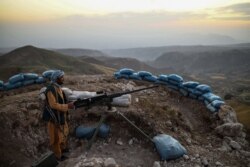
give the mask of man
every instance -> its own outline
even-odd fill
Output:
[[[74,105],[73,102],[67,103],[66,98],[61,88],[61,86],[64,82],[64,72],[60,70],[56,70],[51,76],[51,83],[47,88],[46,94],[49,106],[52,111],[52,112],[55,117],[50,119],[48,122],[48,130],[50,141],[50,145],[52,149],[52,150],[59,161],[63,161],[64,160],[68,158],[62,154],[66,151],[68,151],[67,144],[67,137],[69,133],[69,130],[67,120],[68,110],[70,109],[74,109]]]

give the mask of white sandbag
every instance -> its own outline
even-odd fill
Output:
[[[111,104],[115,106],[126,107],[128,107],[131,103],[131,95],[129,94],[125,94],[127,95],[123,95],[119,97],[113,99],[113,102]]]
[[[72,95],[74,95],[78,98],[76,99],[83,99],[92,97],[97,96],[96,92],[82,91],[72,91]]]
[[[70,89],[66,87],[62,87],[62,90],[66,96],[67,97],[73,94],[73,91]]]
[[[46,100],[46,94],[45,96],[46,87],[44,87],[40,89],[39,93],[38,98],[43,101]]]

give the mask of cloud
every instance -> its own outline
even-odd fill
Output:
[[[218,8],[214,10],[213,11],[217,14],[211,17],[222,20],[231,20],[246,21],[250,21],[250,3],[238,3],[240,4],[236,4],[228,6]]]

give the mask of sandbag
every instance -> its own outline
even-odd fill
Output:
[[[168,82],[169,84],[174,85],[178,87],[180,87],[178,86],[182,83],[174,80],[169,79]]]
[[[140,71],[139,70],[138,75],[143,78],[146,76],[152,76],[152,73],[145,71]]]
[[[179,87],[174,85],[168,84],[167,87],[175,90],[179,90]]]
[[[225,102],[220,100],[215,100],[210,104],[217,109],[219,109],[221,105],[225,104]]]
[[[56,70],[46,70],[48,71],[44,71],[42,74],[43,77],[48,79],[51,80],[51,77],[52,73]]]
[[[24,80],[24,76],[21,72],[20,74],[17,74],[13,76],[10,78],[9,77],[9,82],[10,84],[14,84],[20,82],[22,82]]]
[[[43,77],[38,77],[35,81],[35,83],[40,84],[47,82],[45,81],[47,80]]]
[[[34,80],[38,79],[39,75],[38,77],[38,74],[34,73],[24,73],[23,76],[24,76],[24,80]]]
[[[188,96],[188,91],[184,89],[180,88],[179,90],[182,95],[184,96]]]
[[[193,94],[194,93],[189,93],[188,96],[194,99],[197,99],[198,98],[197,95]]]
[[[168,82],[168,75],[161,74],[160,76],[159,74],[159,78],[158,76],[157,80],[165,82]]]
[[[97,95],[96,92],[82,91],[72,91],[72,95],[76,95],[78,99],[83,99],[93,97]]]
[[[89,127],[81,125],[76,128],[76,137],[80,139],[86,139],[90,140],[93,135],[96,129],[96,127]],[[101,125],[98,132],[98,136],[102,138],[106,138],[108,135],[110,131],[110,126],[105,124],[101,124]]]
[[[45,93],[47,88],[45,87],[44,87],[40,89],[38,97],[40,100],[45,101],[46,100],[46,96]]]
[[[114,106],[127,107],[131,104],[131,95],[129,94],[125,94],[127,95],[123,95],[119,97],[114,98],[112,103],[110,103]]]
[[[210,92],[212,92],[211,87],[205,84],[200,84],[202,85],[198,85],[195,89],[201,92],[202,92],[202,94]]]
[[[175,81],[179,83],[183,82],[183,78],[180,76],[176,74],[171,74],[168,76],[168,80],[170,80]]]
[[[158,135],[153,138],[153,141],[155,145],[160,156],[161,160],[169,160],[176,159],[181,157],[185,154],[187,154],[187,152],[186,150],[177,140],[170,136],[165,134],[160,134],[162,135]]]
[[[3,87],[4,85],[4,83],[1,79],[0,81],[0,87]]]
[[[101,124],[100,128],[98,132],[98,136],[102,138],[107,138],[109,134],[110,130],[110,126],[105,124]]]
[[[35,83],[35,80],[26,80],[22,82],[23,86],[26,86],[31,85]]]
[[[212,112],[217,112],[219,110],[217,109],[213,106],[212,106],[211,102],[210,104],[206,105],[207,109],[211,111]]]
[[[115,72],[114,75],[115,78],[118,79],[123,79],[121,78],[129,79],[129,75],[125,74],[120,74],[119,72]]]
[[[141,77],[137,74],[139,73],[134,73],[128,76],[129,78],[130,79],[141,80]]]
[[[192,81],[188,81],[183,83],[182,82],[182,86],[188,88],[194,88],[198,86],[199,84],[199,82]]]
[[[134,70],[129,68],[122,68],[124,69],[120,69],[119,72],[120,74],[131,75],[134,73]]]
[[[143,77],[143,80],[151,82],[156,82],[157,81],[157,77],[153,75],[151,76],[147,76]]]
[[[4,88],[5,90],[9,90],[18,88],[22,86],[22,82],[18,82],[14,84],[8,82],[4,84]]]
[[[71,89],[64,87],[62,87],[62,91],[63,91],[66,97],[66,98],[73,94],[73,91]]]
[[[80,139],[89,139],[93,136],[95,129],[95,127],[88,127],[81,125],[82,126],[78,126],[76,129],[76,137]]]
[[[210,92],[206,93],[202,95],[204,98],[206,100],[210,103],[215,100],[222,100],[220,97]]]

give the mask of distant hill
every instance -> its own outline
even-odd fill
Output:
[[[189,53],[194,53],[209,52],[213,53],[214,52],[221,52],[230,50],[235,49],[241,49],[239,50],[250,48],[250,43],[241,43],[243,44],[223,45],[200,45],[180,46],[169,46],[153,47],[135,48],[121,49],[107,50],[103,50],[102,52],[109,55],[113,57],[124,57],[135,58],[141,61],[152,61],[154,60],[163,54],[169,52]]]
[[[91,64],[84,61],[78,58],[61,54],[56,52],[38,48],[31,46],[25,46],[14,50],[4,55],[0,56],[0,79],[4,80],[10,77],[11,75],[22,72],[33,72],[40,73],[48,69],[61,69],[69,73],[88,74],[103,74],[102,67]]]
[[[107,56],[107,55],[101,52],[102,51],[87,49],[80,49],[71,48],[67,49],[55,49],[53,50],[59,53],[71,56],[77,56],[75,57],[85,56],[94,57]]]
[[[205,73],[221,73],[225,74],[232,75],[242,76],[250,74],[250,49],[231,49],[233,50],[221,51],[217,51],[194,53],[169,52],[164,54],[151,63],[152,66],[160,68],[164,68],[168,67],[176,70],[176,71],[195,74],[200,73],[198,74]]]

